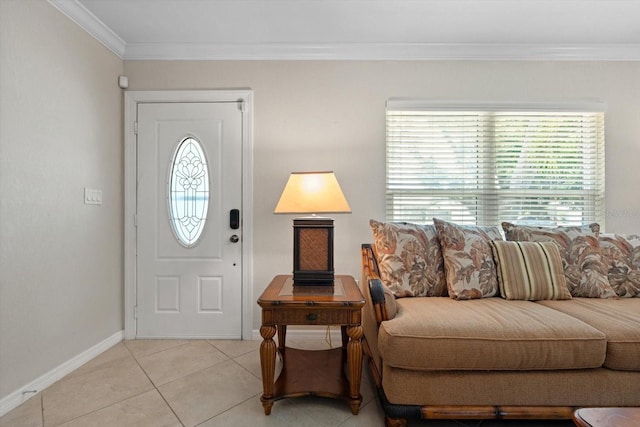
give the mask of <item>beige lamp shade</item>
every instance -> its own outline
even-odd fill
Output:
[[[330,172],[292,172],[273,213],[280,214],[298,214],[307,213],[311,214],[328,213],[351,213],[350,207],[342,191],[334,173]]]

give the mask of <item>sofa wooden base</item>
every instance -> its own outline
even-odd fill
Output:
[[[471,419],[475,420],[488,419],[514,420],[519,419],[537,419],[552,420],[571,419],[573,413],[576,408],[570,407],[509,407],[487,406],[423,406],[418,408],[418,418],[425,419],[451,419],[456,420]],[[415,417],[396,418],[385,415],[385,423],[386,427],[404,427],[408,425],[408,420]]]
[[[463,406],[424,406],[419,408],[419,418],[424,419],[451,419],[456,420],[471,419],[475,420],[488,419],[514,420],[519,419],[537,419],[552,420],[571,419],[573,413],[576,408],[568,407],[493,407],[489,406],[485,407]],[[415,417],[397,418],[385,416],[385,427],[407,427],[409,419],[413,419]]]
[[[571,407],[537,407],[515,406],[425,406],[421,408],[421,414],[423,419],[525,419],[571,419],[574,411],[577,408]]]

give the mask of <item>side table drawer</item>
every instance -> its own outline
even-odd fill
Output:
[[[282,309],[273,311],[273,322],[276,324],[282,324],[313,325],[318,324],[322,325],[341,324],[350,324],[350,310],[325,310],[309,308],[302,310],[292,310]]]

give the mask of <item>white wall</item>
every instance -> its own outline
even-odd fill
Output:
[[[122,329],[123,305],[122,298],[122,94],[115,82],[123,67],[122,61],[42,0],[0,1],[0,93],[0,398]],[[335,170],[353,210],[352,215],[336,215],[336,272],[360,276],[359,245],[371,241],[368,218],[384,218],[384,102],[390,97],[416,96],[444,100],[529,101],[563,99],[596,99],[607,103],[607,232],[640,232],[640,173],[636,166],[640,153],[640,62],[400,62],[172,61],[124,61],[124,73],[129,77],[131,90],[253,88],[255,96],[254,125],[254,222],[254,300],[274,275],[292,270],[292,217],[271,214],[290,171]],[[82,204],[82,187],[102,189],[104,202],[100,207]],[[254,329],[259,326],[258,306],[254,308]]]
[[[122,94],[117,85],[117,77],[122,71],[122,61],[44,0],[12,1],[0,0],[0,94],[0,269],[0,399],[123,329],[123,238],[122,203],[123,193]],[[102,206],[83,204],[83,187],[103,190]]]
[[[352,215],[335,215],[336,272],[360,276],[359,244],[372,241],[368,224],[370,218],[384,218],[384,140],[385,136],[384,115],[385,101],[390,97],[423,97],[442,100],[536,101],[594,99],[608,103],[606,123],[607,210],[606,231],[623,233],[640,232],[640,198],[636,196],[640,183],[640,171],[636,165],[640,154],[640,62],[461,62],[449,61],[369,62],[203,61],[125,61],[124,68],[132,89],[191,89],[250,88],[254,90],[254,208],[254,299],[258,297],[273,275],[292,271],[292,239],[291,218],[271,214],[290,171],[334,170],[352,207]],[[260,315],[256,305],[254,312],[254,329],[259,326]]]

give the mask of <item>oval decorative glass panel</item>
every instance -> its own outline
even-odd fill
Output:
[[[190,135],[179,142],[173,157],[169,174],[168,199],[170,220],[175,236],[184,247],[191,247],[197,244],[203,232],[207,216],[209,197],[209,172],[204,151],[199,141]]]

